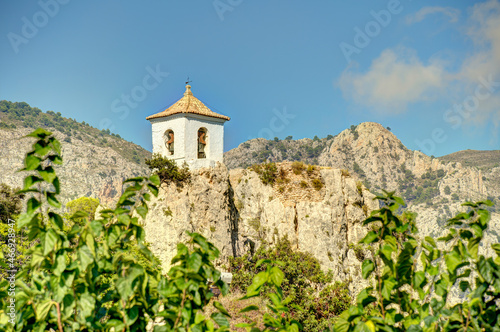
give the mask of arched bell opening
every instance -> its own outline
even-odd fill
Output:
[[[201,127],[198,131],[197,135],[198,145],[198,159],[202,159],[206,158],[206,148],[208,136],[207,135],[207,129],[203,127]]]
[[[164,135],[165,137],[165,146],[169,155],[174,155],[175,150],[174,149],[174,134],[173,130],[167,130]]]

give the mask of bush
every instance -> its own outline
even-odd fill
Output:
[[[415,237],[417,231],[414,221],[414,214],[401,217],[395,214],[405,202],[391,193],[376,197],[383,203],[383,208],[373,212],[363,223],[373,228],[359,243],[374,245],[376,250],[373,259],[365,259],[362,264],[362,274],[364,279],[370,279],[371,285],[360,292],[357,298],[357,306],[353,306],[341,314],[335,326],[335,331],[349,332],[356,331],[500,331],[500,243],[491,246],[497,257],[486,257],[477,253],[490,218],[490,214],[483,205],[492,205],[490,201],[474,203],[467,202],[462,205],[469,208],[469,213],[460,213],[447,222],[448,234],[437,240],[443,244],[438,246],[432,237],[425,237],[422,242]],[[455,287],[469,295],[455,304],[450,304],[448,297]],[[421,264],[415,264],[418,260]]]
[[[302,188],[306,188],[309,187],[308,183],[306,181],[302,180],[300,183],[300,187]]]
[[[160,154],[156,153],[152,157],[151,159],[145,159],[145,163],[153,172],[153,173],[158,175],[162,183],[168,183],[173,182],[178,185],[182,186],[182,184],[189,181],[191,175],[187,164],[184,164],[180,169],[175,161],[165,157]]]
[[[302,173],[302,172],[305,168],[305,167],[304,163],[299,161],[294,161],[296,162],[293,162],[291,167],[294,174],[298,175]]]
[[[322,189],[324,185],[322,181],[320,179],[316,178],[311,181],[312,185],[313,188],[319,191],[320,190]]]
[[[260,247],[252,258],[248,255],[230,258],[230,272],[234,273],[230,289],[237,291],[248,287],[250,279],[263,271],[264,266],[256,266],[254,262],[263,259],[281,261],[284,275],[282,287],[284,297],[289,297],[291,308],[287,315],[295,317],[303,326],[305,331],[322,331],[332,323],[333,319],[349,306],[351,299],[348,294],[347,285],[340,283],[330,284],[332,280],[332,273],[325,274],[321,269],[319,261],[310,254],[293,250],[290,242],[286,237],[277,241],[275,247],[271,248]]]
[[[308,165],[306,171],[309,176],[311,176],[313,173],[315,169],[316,168],[312,165]]]

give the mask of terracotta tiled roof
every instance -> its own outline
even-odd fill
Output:
[[[186,85],[186,91],[184,94],[184,96],[171,106],[163,111],[153,115],[148,116],[146,119],[149,120],[157,118],[165,117],[176,114],[181,113],[186,113],[197,114],[226,120],[230,120],[230,118],[226,116],[216,113],[211,110],[192,94],[190,85]]]

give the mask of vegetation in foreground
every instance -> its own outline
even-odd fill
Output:
[[[228,331],[228,313],[219,302],[213,301],[216,310],[208,317],[203,314],[213,295],[209,288],[212,284],[220,288],[223,294],[227,293],[228,287],[220,278],[220,272],[215,269],[213,262],[219,255],[219,250],[197,233],[188,233],[189,241],[185,244],[179,242],[177,254],[172,261],[173,266],[165,277],[159,271],[144,268],[130,250],[134,241],[141,254],[153,262],[159,263],[144,243],[144,231],[139,221],[148,213],[147,203],[153,195],[158,195],[159,176],[133,178],[125,181],[127,187],[114,208],[101,211],[99,219],[90,218],[89,213],[77,210],[70,218],[80,221],[89,218],[83,225],[76,221],[69,231],[65,231],[63,219],[55,210],[61,207],[57,197],[60,193],[60,183],[53,166],[62,164],[60,143],[51,133],[39,128],[28,135],[36,139],[32,150],[25,157],[23,170],[31,173],[25,178],[22,193],[32,196],[26,202],[26,212],[20,215],[16,223],[17,230],[25,230],[30,241],[38,239],[28,251],[29,260],[11,279],[15,287],[7,280],[0,281],[0,329],[11,331],[144,331],[149,323],[157,321],[153,331]],[[266,264],[266,269],[256,274],[243,299],[258,297],[263,287],[273,287],[268,307],[272,312],[263,314],[264,330],[298,331],[300,325],[295,321],[287,319],[284,314],[288,309],[284,304],[281,286],[283,279],[283,272],[268,260],[260,260],[257,265]],[[15,257],[15,245],[9,245],[10,250],[7,255],[0,254],[0,261],[10,263]],[[252,322],[241,325],[255,331],[259,331]],[[255,306],[245,307],[242,312],[255,311]]]
[[[53,330],[60,331],[143,331],[152,320],[162,322],[154,326],[154,331],[228,331],[230,313],[216,300],[210,318],[204,315],[212,297],[207,280],[213,280],[225,295],[229,289],[212,263],[220,252],[199,234],[190,232],[187,244],[179,243],[177,255],[172,260],[173,266],[165,277],[157,271],[144,268],[129,249],[134,240],[142,255],[153,261],[157,260],[144,243],[144,231],[140,224],[148,212],[147,203],[153,195],[158,195],[159,176],[133,178],[126,181],[127,187],[114,209],[102,210],[98,219],[91,218],[82,225],[75,223],[68,232],[64,230],[63,218],[53,210],[61,207],[56,197],[60,194],[59,180],[52,165],[62,164],[59,142],[47,131],[39,129],[29,135],[37,140],[26,157],[24,170],[31,173],[25,178],[22,193],[32,196],[26,202],[26,211],[17,218],[16,229],[25,231],[29,240],[40,239],[28,250],[29,260],[16,275],[15,311],[11,312],[12,295],[8,280],[0,281],[0,328],[4,330],[27,331]],[[405,202],[389,193],[377,198],[385,204],[363,222],[371,228],[361,243],[374,246],[373,257],[363,260],[362,277],[371,279],[373,284],[358,295],[356,305],[343,312],[337,320],[334,331],[500,331],[500,243],[491,245],[497,257],[486,257],[478,252],[491,214],[483,207],[491,202],[465,203],[469,211],[458,215],[448,221],[449,235],[439,239],[441,246],[428,236],[421,243],[415,238],[416,228],[410,220],[394,214]],[[281,263],[282,271],[274,260],[295,254],[284,248],[285,256],[281,256],[281,251],[271,252],[252,267],[246,267],[254,274],[243,300],[266,295],[268,312],[262,317],[263,331],[298,331],[302,325],[290,316],[299,314],[292,302],[295,289],[294,273]],[[449,294],[455,286],[468,294],[465,300],[455,305],[448,304]],[[252,332],[261,331],[253,321],[236,325]],[[70,217],[79,220],[90,216],[79,210]],[[259,310],[259,306],[251,305],[242,309],[240,313]],[[0,259],[10,264],[12,251]]]

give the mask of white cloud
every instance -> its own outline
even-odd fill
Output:
[[[460,11],[457,9],[449,7],[424,7],[412,15],[408,15],[406,18],[406,23],[409,24],[420,22],[426,18],[429,15],[440,13],[448,17],[448,21],[451,23],[457,22],[460,14]]]
[[[379,57],[374,59],[369,69],[365,72],[356,71],[351,67],[347,68],[338,80],[338,84],[346,97],[351,98],[355,102],[376,111],[395,114],[404,112],[409,104],[431,100],[435,98],[450,101],[450,108],[455,103],[461,103],[477,95],[478,86],[485,86],[481,82],[490,81],[490,95],[485,99],[480,99],[474,111],[464,118],[464,124],[482,124],[490,122],[500,129],[500,2],[496,0],[489,1],[473,5],[468,12],[468,18],[461,28],[474,44],[472,50],[464,50],[466,57],[461,63],[454,63],[448,67],[444,65],[445,61],[435,57],[426,62],[418,58],[416,51],[401,49],[387,49],[381,53]],[[432,12],[429,8],[426,12],[422,9],[415,16],[421,19]],[[452,71],[447,68],[459,68]]]
[[[444,86],[444,70],[442,64],[435,62],[426,65],[421,62],[413,52],[401,48],[397,50],[385,50],[372,64],[367,73],[355,73],[349,68],[344,71],[338,83],[344,94],[359,103],[373,108],[382,113],[401,113],[405,111],[408,104],[417,101],[431,99],[435,97],[437,91]]]

